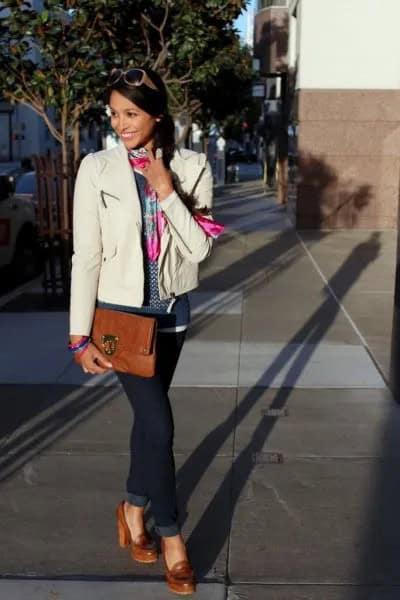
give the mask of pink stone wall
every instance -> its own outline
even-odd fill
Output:
[[[400,162],[400,92],[392,90],[299,90],[297,100],[299,129],[298,148],[299,157],[298,162],[296,205],[296,222],[298,228],[346,228],[393,229],[397,227]]]

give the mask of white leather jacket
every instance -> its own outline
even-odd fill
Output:
[[[111,149],[88,154],[81,162],[75,183],[73,215],[73,229],[74,251],[72,259],[70,315],[70,335],[90,335],[96,300],[128,306],[142,306],[143,300],[144,277],[141,232],[142,222],[140,202],[134,176],[124,144],[120,140],[119,145]],[[168,220],[161,239],[161,249],[159,259],[159,290],[161,299],[171,298],[198,287],[198,264],[209,255],[213,239],[207,236],[175,192],[159,204]],[[175,152],[170,168],[179,180],[183,190],[190,193],[199,176],[203,172],[196,188],[197,206],[211,208],[213,184],[210,166],[204,154],[182,149]]]

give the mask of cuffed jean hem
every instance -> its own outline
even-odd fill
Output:
[[[155,525],[155,530],[157,534],[161,537],[171,537],[176,535],[180,533],[180,529],[179,525],[175,523],[175,524],[170,525],[166,526],[161,526]]]
[[[147,496],[142,496],[135,494],[131,493],[127,493],[126,498],[126,500],[129,504],[140,507],[144,507],[148,504],[148,500]]]

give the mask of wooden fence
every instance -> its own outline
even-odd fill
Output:
[[[36,174],[37,192],[37,223],[40,249],[44,260],[44,269],[43,286],[46,293],[69,295],[72,247],[72,218],[73,190],[75,175],[72,161],[69,161],[69,166],[67,180],[67,198],[63,199],[62,189],[63,185],[63,175],[61,154],[41,156],[35,154],[32,158]]]

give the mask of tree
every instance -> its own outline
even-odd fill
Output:
[[[240,123],[244,120],[251,120],[252,116],[254,100],[251,94],[251,86],[254,76],[252,68],[252,58],[247,47],[241,45],[239,38],[234,37],[232,41],[228,56],[224,56],[224,51],[219,56],[221,62],[217,75],[209,78],[207,88],[197,84],[194,92],[201,104],[196,119],[206,131],[211,123],[215,123],[222,129],[234,122]]]
[[[173,115],[186,117],[189,128],[191,118],[202,110],[206,116],[209,99],[215,105],[215,94],[208,95],[207,91],[225,72],[225,82],[231,77],[238,89],[247,72],[243,73],[234,66],[232,59],[238,53],[238,38],[233,22],[248,0],[137,0],[133,2],[118,0],[44,0],[42,12],[34,10],[30,2],[23,0],[4,0],[0,12],[0,81],[5,99],[27,105],[43,118],[51,134],[61,145],[64,177],[63,192],[65,219],[67,224],[67,182],[69,148],[73,140],[75,167],[79,158],[79,126],[88,110],[103,112],[101,101],[108,74],[113,66],[143,64],[159,70],[167,86]]]
[[[91,105],[103,87],[106,74],[102,54],[107,52],[108,38],[103,11],[106,0],[79,0],[79,9],[75,8],[76,2],[72,0],[61,5],[54,0],[45,0],[43,12],[34,11],[29,2],[18,0],[5,0],[0,11],[0,60],[0,81],[5,99],[26,105],[43,118],[51,134],[61,145],[63,172],[63,210],[65,237],[68,237],[67,177],[68,173],[69,144],[74,140],[74,158],[77,165],[79,149],[79,124],[81,116]]]
[[[240,46],[239,36],[234,27],[234,21],[249,0],[182,0],[178,1],[164,0],[140,0],[127,6],[122,3],[121,10],[117,12],[113,26],[120,35],[112,35],[114,47],[121,64],[143,64],[159,71],[168,89],[171,113],[187,122],[186,132],[194,116],[203,121],[214,113],[225,114],[231,110],[231,90],[234,89],[236,98],[240,95],[238,91],[244,88],[250,77],[250,58]]]

